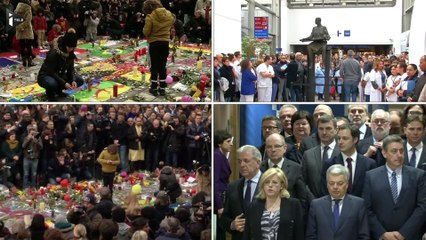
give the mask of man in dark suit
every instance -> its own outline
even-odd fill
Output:
[[[223,214],[220,219],[220,223],[223,229],[232,234],[232,240],[240,240],[243,238],[243,234],[245,223],[245,215],[247,212],[247,206],[250,201],[254,199],[258,191],[257,186],[260,180],[261,172],[259,169],[261,161],[261,155],[259,151],[256,147],[250,145],[246,145],[241,147],[237,150],[240,169],[241,178],[229,184],[226,195]],[[251,187],[247,187],[249,183]]]
[[[347,167],[349,171],[350,176],[348,184],[348,193],[356,196],[361,197],[363,189],[365,176],[366,172],[372,169],[376,168],[376,162],[372,159],[366,157],[356,152],[356,146],[358,142],[359,136],[359,128],[355,125],[351,124],[351,125],[346,124],[339,127],[338,135],[338,146],[341,152],[342,153],[333,158],[324,162],[321,173],[321,182],[323,195],[328,193],[327,185],[326,176],[327,169],[331,166],[335,164],[339,164]]]
[[[408,101],[411,102],[417,102],[419,98],[423,88],[426,83],[426,55],[424,55],[420,58],[420,62],[419,65],[420,69],[423,73],[418,80],[413,91],[413,92],[412,96],[408,98]]]
[[[350,175],[347,168],[339,164],[334,164],[327,171],[327,186],[329,194],[318,199],[313,200],[310,208],[308,221],[305,239],[326,240],[358,240],[362,239],[369,240],[369,233],[368,218],[364,200],[361,198],[347,194],[348,182]]]
[[[284,155],[287,149],[287,145],[282,135],[275,133],[269,136],[266,140],[266,151],[268,158],[261,163],[260,170],[263,172],[272,167],[277,167],[282,169],[286,176],[288,180],[288,190],[291,197],[299,199],[304,209],[308,209],[308,194],[303,180],[302,171],[302,166],[299,164],[284,157]]]
[[[350,122],[350,123],[354,124],[358,127],[360,132],[360,136],[359,140],[362,140],[371,136],[372,136],[372,132],[370,127],[365,124],[367,120],[368,116],[368,106],[365,104],[353,104],[348,106],[348,115],[347,115]]]
[[[263,141],[272,134],[275,133],[280,133],[281,131],[282,126],[279,118],[278,118],[274,116],[266,116],[262,118],[262,139]],[[298,154],[297,150],[294,145],[290,143],[286,143],[287,145],[287,150],[285,154],[285,157],[297,163],[301,163],[301,158],[303,157],[299,154]],[[262,156],[262,160],[267,160],[268,157],[265,150],[265,143],[264,143],[259,147],[259,151],[260,151]]]
[[[381,166],[385,164],[385,160],[382,153],[382,143],[383,139],[389,135],[390,127],[390,121],[391,121],[389,112],[385,111],[381,109],[376,109],[373,113],[371,117],[371,124],[372,136],[361,140],[357,146],[357,151],[367,157],[371,158],[376,161],[377,166]]]
[[[301,146],[301,152],[303,155],[305,151],[313,148],[319,145],[321,141],[318,132],[316,132],[303,139]],[[318,121],[319,118],[324,115],[334,116],[333,113],[332,109],[327,105],[319,104],[314,110],[313,119],[314,117],[314,123],[315,127],[317,127]]]
[[[423,118],[417,115],[409,115],[405,121],[404,132],[407,138],[404,144],[404,154],[405,164],[418,168],[425,170],[426,166],[426,151],[424,150],[423,137],[425,133],[425,123]]]
[[[291,101],[294,102],[301,101],[302,99],[301,92],[301,88],[300,86],[296,86],[295,84],[299,79],[299,75],[298,71],[299,69],[299,65],[297,61],[296,62],[296,57],[294,53],[291,53],[289,56],[290,60],[285,71],[287,75],[287,87],[289,88],[291,95]]]
[[[295,112],[299,110],[293,105],[289,104],[286,104],[282,106],[279,111],[279,117],[281,121],[282,128],[281,135],[285,136],[283,137],[285,138],[293,135],[291,121],[291,119]]]
[[[304,152],[302,162],[303,176],[308,188],[309,188],[310,199],[317,198],[326,194],[321,194],[321,170],[324,162],[339,155],[340,152],[335,139],[337,132],[337,126],[336,119],[331,116],[327,114],[321,116],[318,120],[317,124],[318,128],[318,133],[321,143],[317,146]]]
[[[383,154],[386,159],[386,164],[377,168],[367,172],[364,187],[363,197],[365,200],[368,211],[371,235],[371,239],[402,239],[413,240],[421,239],[422,233],[421,228],[425,220],[426,210],[426,176],[425,171],[404,164],[404,143],[401,137],[397,135],[390,135],[383,140]]]

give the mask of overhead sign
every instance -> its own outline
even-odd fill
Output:
[[[268,17],[254,17],[254,34],[255,38],[260,39],[264,39],[268,38],[269,33],[268,30]]]
[[[337,37],[341,37],[339,36],[343,34],[344,37],[350,37],[351,35],[351,31],[349,30],[344,30],[343,33],[338,30],[337,33]]]

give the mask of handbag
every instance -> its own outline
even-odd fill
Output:
[[[376,81],[371,81],[372,86],[374,89],[378,89],[379,87]]]

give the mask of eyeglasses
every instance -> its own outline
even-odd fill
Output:
[[[378,125],[382,124],[383,125],[388,125],[389,123],[389,121],[382,119],[374,119],[376,120],[372,121],[373,124]]]
[[[275,129],[278,129],[278,127],[274,126],[265,126],[263,127],[262,128],[262,129],[267,131],[271,131]]]
[[[278,149],[284,146],[283,144],[281,145],[266,145],[266,148],[267,150]]]

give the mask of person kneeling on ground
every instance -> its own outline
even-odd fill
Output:
[[[61,90],[67,89],[69,90],[77,88],[83,84],[83,80],[81,77],[74,74],[74,61],[76,58],[74,51],[77,45],[77,36],[74,29],[69,29],[67,33],[63,36],[61,36],[54,40],[53,47],[47,54],[46,58],[38,74],[37,82],[42,87],[46,89],[46,93],[49,101],[56,101],[55,93],[60,97],[64,97],[66,96]]]

